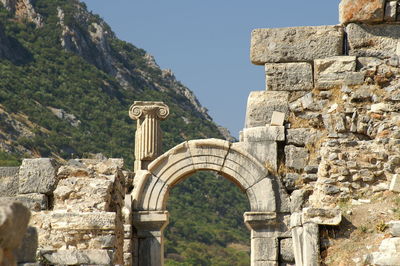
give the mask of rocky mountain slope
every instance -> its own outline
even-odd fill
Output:
[[[133,146],[135,123],[128,116],[128,108],[136,100],[163,101],[170,106],[171,116],[161,124],[164,132],[164,151],[187,139],[207,138],[212,137],[222,138],[227,133],[217,126],[190,90],[177,80],[171,70],[161,70],[151,55],[129,43],[119,40],[108,25],[98,16],[88,12],[85,4],[77,0],[0,0],[0,165],[18,164],[18,157],[53,157],[60,160],[87,156],[92,153],[102,153],[108,157],[124,158],[126,166],[130,168],[133,164]],[[245,196],[235,187],[209,174],[204,174],[189,179],[175,189],[170,198],[171,223],[170,232],[166,232],[167,240],[171,245],[167,247],[171,263],[187,263],[188,259],[197,264],[208,265],[212,262],[204,254],[214,254],[214,264],[219,258],[230,257],[236,261],[247,261],[248,255],[246,251],[247,238],[241,215],[247,207]],[[234,202],[237,207],[228,209],[217,206],[213,202]],[[203,250],[203,254],[194,254],[200,245]],[[213,193],[224,188],[218,199]],[[236,249],[244,251],[238,255],[232,255]],[[174,217],[181,217],[179,223]],[[184,218],[192,221],[189,225]],[[197,228],[195,233],[191,228]],[[189,239],[193,245],[188,245]]]
[[[127,106],[134,100],[148,98],[147,94],[153,94],[152,99],[164,100],[174,108],[186,113],[181,118],[182,127],[190,128],[193,124],[202,123],[210,133],[215,132],[214,136],[219,136],[218,130],[205,109],[200,104],[192,92],[177,80],[171,70],[161,70],[155,62],[153,57],[144,51],[118,39],[107,24],[97,16],[87,11],[85,5],[77,1],[38,1],[18,0],[12,1],[2,0],[3,5],[0,24],[0,58],[2,58],[2,122],[6,124],[3,129],[8,128],[2,135],[2,148],[7,151],[46,155],[45,151],[35,151],[39,145],[18,142],[25,137],[33,138],[42,135],[50,135],[53,130],[45,126],[30,114],[28,110],[20,106],[22,102],[32,105],[31,108],[48,114],[50,120],[56,119],[71,131],[81,130],[90,124],[82,111],[92,112],[78,108],[79,102],[94,100],[89,93],[93,89],[110,98],[103,101],[114,100]],[[83,152],[96,152],[92,150],[83,150],[76,146],[65,147],[49,144],[47,151],[67,157],[73,154],[77,155]],[[17,94],[24,93],[24,99],[17,99],[19,111],[11,109],[11,92]],[[75,94],[75,101],[59,101],[66,94]],[[14,80],[10,75],[23,77],[17,84],[9,84]],[[75,86],[82,90],[72,89],[73,77],[78,82]],[[127,120],[122,113],[117,119]],[[93,77],[85,78],[85,72]],[[96,135],[93,129],[90,135]],[[182,130],[181,135],[188,135]],[[100,116],[91,117],[97,120]],[[109,111],[110,107],[101,112]],[[51,91],[51,95],[45,95]],[[60,95],[54,95],[55,91]],[[53,61],[57,58],[58,62]]]

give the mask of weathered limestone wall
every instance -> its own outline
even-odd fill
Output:
[[[89,159],[71,160],[65,165],[59,165],[52,159],[42,158],[40,159],[24,159],[20,168],[0,168],[0,182],[1,200],[18,200],[31,211],[31,217],[28,229],[23,241],[16,254],[16,262],[23,264],[35,263],[39,264],[74,265],[88,264],[105,265],[124,264],[125,252],[131,254],[130,241],[124,241],[124,222],[130,224],[130,221],[125,221],[123,212],[126,183],[130,174],[122,171],[123,159]],[[125,265],[130,265],[128,261]]]
[[[252,32],[251,58],[253,63],[265,65],[266,81],[266,90],[253,92],[249,96],[246,119],[246,127],[242,133],[242,141],[251,143],[252,149],[256,147],[253,142],[264,146],[265,150],[277,143],[286,156],[279,157],[277,153],[261,159],[285,175],[284,180],[289,191],[323,183],[329,186],[320,186],[323,194],[345,197],[364,187],[374,187],[374,190],[387,189],[394,175],[398,174],[400,137],[400,52],[397,47],[400,37],[397,33],[400,29],[400,25],[387,19],[388,11],[398,14],[390,9],[396,1],[367,1],[379,3],[378,7],[367,5],[358,7],[357,3],[366,1],[343,1],[341,5],[341,20],[343,24],[338,26],[306,27],[279,29],[257,29]],[[273,112],[285,113],[284,129],[274,126],[270,126]],[[352,14],[352,7],[360,13]],[[372,22],[375,24],[365,24],[357,22]],[[264,153],[258,157],[266,157]]]
[[[300,27],[277,29],[257,29],[252,32],[250,57],[253,64],[265,66],[266,90],[252,92],[248,99],[245,128],[241,134],[241,141],[248,152],[259,159],[272,171],[280,175],[287,191],[291,193],[292,239],[281,239],[281,247],[293,245],[294,255],[290,257],[282,250],[281,261],[293,264],[296,257],[296,265],[319,265],[318,242],[310,246],[318,232],[318,224],[335,225],[340,224],[340,212],[335,208],[339,201],[363,196],[367,197],[386,190],[400,191],[400,52],[399,48],[400,38],[400,1],[368,0],[343,0],[339,9],[341,24],[332,26]],[[284,123],[279,123],[279,116],[284,116]],[[311,212],[314,219],[308,219]]]

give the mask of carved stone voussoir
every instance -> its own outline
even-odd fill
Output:
[[[133,105],[132,104],[129,110],[129,115],[131,119],[137,120],[145,117],[149,115],[153,115],[157,117],[158,119],[163,120],[167,118],[169,114],[169,107],[165,104],[162,102],[155,102],[139,101],[135,101]]]

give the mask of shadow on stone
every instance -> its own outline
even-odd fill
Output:
[[[19,264],[23,263],[34,262],[36,261],[36,253],[38,246],[38,233],[36,228],[31,226],[29,226],[23,239],[21,246],[15,252],[15,256]]]

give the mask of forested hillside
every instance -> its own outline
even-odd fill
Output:
[[[143,50],[118,39],[107,24],[97,15],[88,12],[85,5],[76,0],[62,0],[10,1],[0,0],[0,165],[16,165],[22,157],[54,157],[61,161],[94,153],[102,153],[109,157],[123,157],[127,168],[131,168],[133,161],[133,143],[135,124],[128,116],[128,107],[136,100],[163,101],[170,106],[171,116],[161,124],[164,132],[164,150],[168,149],[187,139],[208,138],[212,137],[223,138],[218,128],[190,90],[178,81],[170,70],[161,70],[150,55]],[[166,233],[167,242],[166,249],[167,265],[247,265],[249,261],[247,250],[248,234],[242,222],[242,213],[248,209],[245,197],[232,183],[208,173],[199,173],[173,189],[169,204],[171,221]]]

